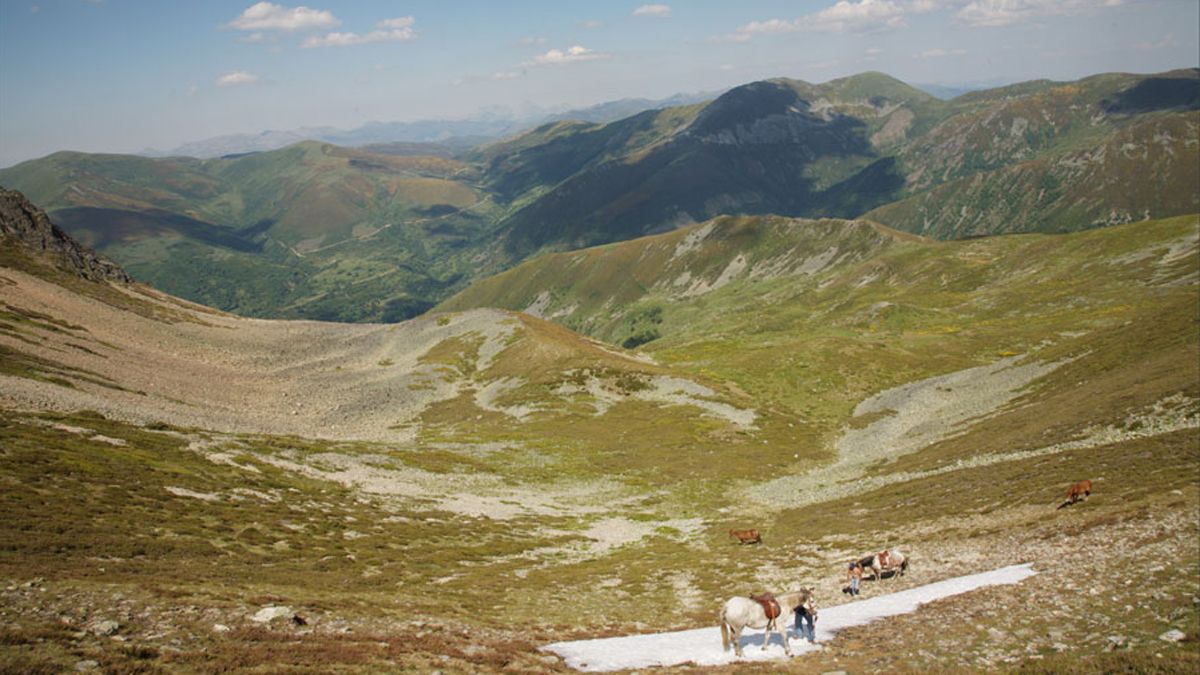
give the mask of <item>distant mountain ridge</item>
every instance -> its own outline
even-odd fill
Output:
[[[188,299],[248,315],[359,321],[395,321],[421,313],[473,281],[539,254],[632,239],[727,215],[776,215],[795,218],[867,218],[896,229],[944,240],[1007,232],[1060,232],[1200,212],[1200,70],[1189,69],[1151,75],[1103,74],[1072,82],[1033,81],[963,94],[947,102],[882,73],[864,73],[819,84],[780,78],[738,86],[709,101],[645,111],[610,122],[557,120],[466,153],[450,144],[394,143],[354,149],[307,141],[277,150],[205,160],[60,153],[0,171],[0,184],[23,190],[82,241],[117,259],[139,278]]]
[[[185,143],[167,151],[149,150],[139,154],[151,157],[191,157],[203,159],[274,150],[304,141],[316,141],[351,147],[407,143],[444,144],[461,149],[517,133],[542,123],[565,120],[576,120],[598,123],[610,122],[644,111],[694,103],[714,98],[718,93],[705,92],[692,94],[678,94],[662,99],[628,98],[560,112],[537,112],[518,115],[486,114],[464,119],[432,119],[407,122],[385,122],[373,121],[351,129],[340,129],[328,126],[299,128],[294,130],[266,130],[254,133],[228,134]]]

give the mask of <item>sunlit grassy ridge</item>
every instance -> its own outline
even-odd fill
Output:
[[[467,290],[444,303],[446,309],[487,306],[535,310],[561,323],[617,343],[644,329],[648,308],[653,308],[655,338],[640,348],[660,362],[734,383],[762,405],[779,407],[805,418],[817,435],[834,432],[859,400],[890,386],[1035,350],[1041,360],[1083,358],[1070,369],[1087,371],[1090,378],[1119,369],[1145,373],[1144,406],[1200,377],[1191,364],[1197,343],[1194,324],[1196,218],[1188,217],[1098,230],[1069,237],[1030,235],[946,243],[912,239],[866,223],[813,222],[766,218],[720,219],[656,237],[576,252],[543,256]],[[1123,387],[1105,385],[1104,391],[1128,397],[1136,395]],[[1163,364],[1163,377],[1151,376],[1151,362]],[[1141,354],[1132,346],[1149,341],[1157,345]]]

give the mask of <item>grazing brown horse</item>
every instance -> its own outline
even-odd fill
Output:
[[[756,529],[747,529],[743,530],[731,529],[729,532],[730,537],[736,538],[741,544],[756,543],[762,543],[761,533]]]
[[[1085,501],[1092,490],[1092,480],[1083,480],[1074,483],[1069,487],[1067,492],[1066,501],[1058,507],[1060,509],[1080,501]]]

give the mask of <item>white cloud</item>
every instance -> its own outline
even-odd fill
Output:
[[[238,42],[249,44],[259,44],[267,41],[267,38],[265,34],[261,32],[255,32],[238,38]]]
[[[883,49],[873,47],[865,50],[865,54],[869,56],[876,56],[882,53]]]
[[[803,28],[810,30],[841,32],[869,32],[886,28],[896,28],[904,25],[903,15],[915,8],[889,0],[862,0],[856,3],[848,0],[839,0],[836,4],[817,13],[798,19]]]
[[[221,86],[235,86],[253,84],[259,81],[258,75],[243,71],[234,71],[219,76],[216,80],[216,85]]]
[[[376,24],[376,28],[387,30],[397,30],[410,29],[415,22],[414,16],[409,16],[387,19],[380,21]]]
[[[638,7],[632,11],[632,16],[647,16],[663,18],[671,17],[671,9],[669,5],[663,4],[646,4]]]
[[[847,33],[869,33],[905,27],[905,15],[927,13],[951,4],[957,0],[838,0],[834,4],[820,11],[793,19],[782,19],[776,18],[751,22],[740,27],[733,33],[714,38],[723,42],[746,42],[760,35],[804,31]]]
[[[305,39],[301,46],[307,48],[352,46],[372,43],[404,41],[414,39],[417,35],[412,27],[415,21],[414,17],[409,16],[383,20],[376,24],[375,30],[365,34],[359,34],[351,32],[332,32],[321,36],[313,35]]]
[[[1167,33],[1163,38],[1156,42],[1142,42],[1135,45],[1137,49],[1144,50],[1151,50],[1162,49],[1170,47],[1175,47],[1179,45],[1173,33]]]
[[[1124,0],[973,0],[956,14],[956,19],[960,22],[972,27],[997,27],[1015,24],[1046,16],[1065,16],[1103,7],[1112,7],[1121,5]]]
[[[312,9],[303,6],[290,8],[268,2],[259,2],[245,9],[242,14],[228,24],[231,28],[248,31],[277,30],[289,32],[293,31],[332,28],[341,24],[329,11]]]
[[[522,73],[515,71],[502,71],[493,73],[491,77],[492,80],[511,80],[521,77]]]
[[[565,50],[551,49],[543,54],[537,55],[532,62],[535,65],[551,65],[596,60],[609,58],[609,54],[595,51],[579,45],[574,45]]]
[[[934,48],[915,54],[914,53],[914,58],[924,59],[931,58],[939,58],[949,56],[959,56],[964,55],[968,52],[963,49],[953,49],[949,50],[941,48]]]

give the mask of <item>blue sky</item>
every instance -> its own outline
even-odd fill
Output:
[[[122,152],[168,147],[220,134],[325,125],[348,128],[367,122],[466,117],[490,108],[575,107],[626,97],[660,98],[676,93],[714,90],[768,77],[784,76],[818,82],[867,70],[880,70],[912,83],[953,84],[1050,78],[1069,79],[1106,71],[1149,72],[1200,65],[1200,2],[1189,0],[682,0],[665,3],[495,0],[262,2],[213,0],[0,0],[0,167],[62,149]]]

